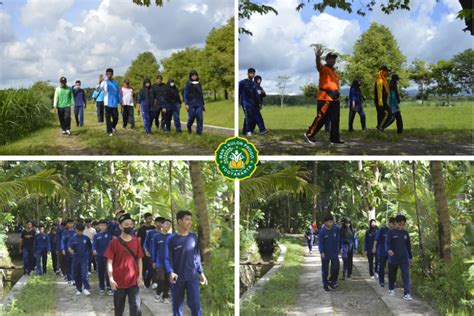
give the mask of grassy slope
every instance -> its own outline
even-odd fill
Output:
[[[99,126],[96,122],[94,105],[86,109],[85,127],[80,129],[75,127],[74,118],[72,124],[73,135],[72,140],[60,135],[57,126],[42,129],[22,139],[0,147],[0,155],[62,155],[65,145],[69,152],[74,154],[109,155],[173,155],[202,154],[203,150],[207,154],[212,155],[217,146],[224,140],[225,136],[207,133],[201,136],[195,134],[189,135],[185,133],[178,135],[174,130],[170,133],[166,134],[160,131],[149,137],[144,133],[142,120],[136,118],[137,131],[123,130],[121,126],[122,118],[119,119],[119,135],[109,138],[105,132],[105,125]],[[205,124],[232,128],[233,122],[233,102],[229,100],[206,104]],[[181,114],[181,120],[185,122],[188,113],[182,109]]]
[[[297,288],[299,277],[304,259],[304,247],[300,239],[294,238],[282,238],[280,241],[287,247],[287,251],[283,265],[264,286],[263,289],[250,298],[247,304],[241,307],[240,314],[244,316],[247,315],[285,315],[296,302],[297,294]]]

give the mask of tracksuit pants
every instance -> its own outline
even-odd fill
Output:
[[[377,271],[380,285],[385,284],[385,267],[388,260],[388,257],[386,256],[378,256],[378,267]]]
[[[250,104],[242,104],[242,106],[244,114],[244,119],[243,134],[245,135],[250,132],[252,132],[256,125],[255,109],[255,106]]]
[[[173,120],[177,132],[180,133],[182,131],[180,119],[180,108],[179,104],[177,104],[170,108],[169,108],[165,114],[166,119],[165,122],[165,130],[170,132],[171,128],[171,120]]]
[[[261,109],[257,107],[254,107],[253,114],[254,119],[253,124],[251,127],[251,132],[254,133],[255,127],[258,126],[260,134],[261,133],[267,130],[266,129],[263,118],[261,113]]]
[[[57,264],[59,263],[58,260],[58,255],[56,251],[57,250],[53,250],[52,252],[51,250],[51,255],[53,270],[53,272],[57,272],[58,270],[59,265]]]
[[[116,127],[118,123],[119,116],[118,112],[118,108],[110,107],[105,105],[106,130],[108,132],[106,133],[111,134]]]
[[[394,286],[396,279],[397,271],[400,266],[400,268],[402,276],[402,282],[404,290],[404,295],[409,294],[410,294],[410,286],[409,267],[409,263],[407,262],[405,263],[391,263],[389,266],[389,290],[394,290]]]
[[[88,260],[80,259],[82,260],[77,260],[73,259],[72,262],[73,271],[76,288],[78,291],[82,292],[83,288],[86,289],[90,289],[90,287],[88,279]]]
[[[321,258],[322,264],[322,271],[323,287],[327,287],[329,283],[333,284],[337,282],[338,278],[339,268],[339,258],[337,258],[325,259]],[[329,264],[331,265],[330,274],[330,276],[328,280],[329,270]]]
[[[129,123],[130,125],[130,126],[133,130],[135,127],[134,108],[134,106],[126,105],[124,105],[122,111],[123,127],[126,128]]]
[[[311,252],[313,247],[314,242],[314,238],[306,238],[309,251]]]
[[[359,107],[359,109],[353,110],[351,107],[349,110],[349,125],[348,129],[349,131],[353,131],[353,124],[355,117],[357,113],[359,114],[362,130],[365,130],[366,128],[366,117],[364,111],[362,107]]]
[[[137,316],[141,316],[141,302],[139,290],[139,286],[134,286],[129,288],[123,289],[118,289],[114,291],[114,316],[123,316],[125,307],[126,299],[128,296],[129,308],[129,315]]]
[[[47,251],[46,249],[44,250],[40,250],[35,253],[36,261],[36,274],[38,275],[42,275],[47,273]]]
[[[73,270],[73,264],[72,255],[70,254],[66,251],[66,255],[64,257],[65,266],[67,281],[72,281],[74,277]]]
[[[74,106],[74,114],[77,126],[82,127],[84,126],[84,106]]]
[[[187,304],[191,311],[191,316],[201,316],[202,314],[201,306],[200,301],[200,285],[198,279],[188,281],[184,280],[179,281],[179,277],[177,283],[171,285],[172,299],[172,304],[173,316],[182,316],[183,314],[184,297],[187,296]]]
[[[307,137],[311,139],[316,135],[325,124],[329,118],[331,122],[330,135],[330,141],[336,142],[340,140],[339,130],[340,108],[340,101],[318,101],[318,107],[319,109],[316,117],[306,133]]]
[[[398,135],[399,134],[403,132],[403,122],[400,110],[396,112],[392,113],[384,125],[383,128],[384,129],[388,128],[394,121],[396,121],[397,131]]]
[[[98,101],[100,102],[96,102],[96,107],[97,117],[98,123],[103,123],[104,121],[104,102],[102,101]]]
[[[191,132],[192,128],[193,125],[195,120],[197,121],[196,133],[198,134],[202,134],[203,130],[203,125],[204,113],[202,105],[197,107],[190,107],[188,113],[188,117],[187,126],[188,132]]]
[[[378,258],[375,254],[371,253],[367,253],[368,262],[369,266],[369,273],[371,277],[374,276],[374,271],[375,271],[378,273],[378,267],[379,261],[378,263]],[[374,258],[375,260],[375,270],[374,269]]]
[[[57,108],[57,111],[60,124],[62,131],[66,131],[71,129],[71,108],[69,107],[65,107],[67,108]]]
[[[97,265],[97,270],[99,282],[99,286],[100,290],[105,290],[105,286],[109,289],[110,289],[110,285],[109,278],[107,271],[107,258],[104,256],[97,255],[96,257]]]
[[[166,271],[164,267],[160,267],[156,269],[157,282],[158,286],[156,290],[156,294],[158,295],[162,295],[163,300],[164,299],[169,298],[170,283],[169,282],[169,275]]]

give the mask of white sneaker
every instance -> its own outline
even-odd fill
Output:
[[[315,142],[310,139],[305,132],[304,135],[303,135],[307,143],[311,144],[315,144]]]
[[[373,276],[370,277],[372,280],[376,278]]]
[[[407,294],[403,296],[403,299],[407,301],[412,301],[413,299],[410,294]]]
[[[65,135],[66,133],[66,131],[62,130],[62,134]]]
[[[163,303],[167,304],[170,303],[169,299],[165,298],[163,298],[162,300],[162,304]]]
[[[71,135],[71,131],[70,130],[66,130],[66,133],[69,137]]]
[[[110,133],[109,136],[112,137],[113,135],[113,133]]]
[[[161,302],[161,299],[159,295],[155,294],[154,299],[154,301],[159,302]]]
[[[157,283],[153,283],[151,287],[152,290],[155,290],[157,287],[158,286]]]
[[[67,281],[67,284],[70,285],[73,283],[71,281]]]
[[[84,295],[88,296],[91,295],[90,291],[86,289],[83,290]]]
[[[76,294],[74,295],[79,296],[82,294],[80,291],[76,291]]]
[[[393,290],[389,290],[388,292],[389,296],[394,296],[395,295],[395,291]]]
[[[247,132],[246,135],[248,137],[252,136],[252,133],[251,132]]]

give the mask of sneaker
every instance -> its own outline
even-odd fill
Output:
[[[110,133],[109,136],[112,137],[113,135],[113,133]]]
[[[332,283],[330,283],[328,284],[330,288],[334,290],[336,287],[336,285]]]
[[[114,128],[112,128],[112,133],[116,133],[118,131]]]
[[[63,130],[62,133],[63,135],[67,134],[66,131]]]
[[[162,303],[167,304],[171,303],[170,302],[168,298],[163,298],[162,301]]]
[[[100,290],[99,293],[100,296],[104,296],[105,295],[105,291],[104,290]]]
[[[372,280],[376,278],[373,276],[370,277]]]
[[[328,286],[324,286],[326,287],[323,287],[324,291],[328,291],[327,292],[331,291]]]
[[[412,301],[413,299],[410,294],[405,294],[403,297],[404,300],[408,301]]]
[[[113,296],[114,294],[112,290],[113,289],[108,289],[107,292],[108,297],[109,296]]]
[[[351,275],[349,275],[348,274],[347,279],[351,279]]]
[[[260,135],[262,135],[262,136],[268,133],[269,131],[270,130],[265,130],[261,132],[260,131]]]
[[[91,272],[88,272],[88,276],[92,275],[91,274]]]
[[[312,144],[316,143],[310,139],[307,135],[308,134],[304,133],[304,137],[307,143]]]
[[[152,290],[154,290],[158,287],[157,283],[153,283],[151,287]]]
[[[73,286],[77,285],[76,284],[73,280],[72,285]]]
[[[80,296],[82,293],[80,291],[76,291],[75,295],[78,296]]]
[[[88,289],[84,289],[83,291],[84,295],[88,296],[91,295],[90,291]]]
[[[69,137],[71,135],[71,131],[70,130],[66,130],[66,133]]]
[[[393,290],[389,290],[388,293],[389,296],[394,296],[395,295],[395,291]]]
[[[247,137],[251,137],[252,135],[252,133],[251,132],[247,132],[246,135]]]
[[[154,301],[159,302],[161,302],[162,301],[159,295],[155,294],[154,299]]]
[[[383,287],[385,286],[384,283],[380,283],[380,287],[384,288]]]

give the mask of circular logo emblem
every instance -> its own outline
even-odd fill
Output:
[[[255,171],[258,160],[258,151],[255,146],[246,139],[238,137],[228,138],[224,143],[221,143],[215,153],[215,159],[219,172],[226,178],[232,180],[250,178]]]

